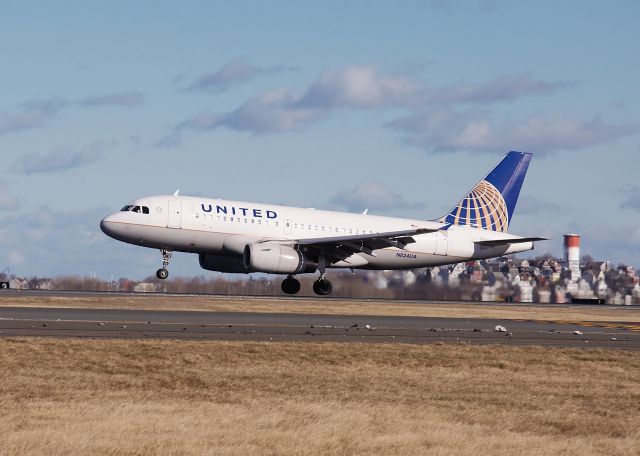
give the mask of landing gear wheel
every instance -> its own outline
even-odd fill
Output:
[[[300,282],[292,276],[288,276],[287,278],[282,281],[281,287],[282,291],[286,294],[295,294],[299,292],[301,287]]]
[[[156,275],[157,278],[163,280],[170,276],[167,268],[169,264],[172,255],[172,251],[167,249],[161,249],[162,259],[162,268],[157,270]]]
[[[330,281],[325,279],[320,279],[316,281],[315,281],[313,285],[313,290],[317,295],[326,296],[324,295],[329,295],[332,291],[332,285]]]

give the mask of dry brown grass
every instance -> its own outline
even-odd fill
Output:
[[[580,321],[640,321],[640,309],[635,308],[603,306],[568,307],[560,305],[543,307],[532,305],[503,306],[490,304],[438,303],[429,302],[417,303],[403,301],[329,300],[318,298],[284,299],[279,298],[208,296],[119,295],[113,296],[20,296],[0,294],[0,306],[93,308],[108,309],[163,310],[232,312],[301,313],[309,313],[343,315],[368,315],[466,318],[527,319]]]
[[[219,455],[274,454],[431,454],[436,455],[527,454],[631,455],[640,453],[640,354],[614,351],[439,345],[414,346],[307,343],[199,342],[176,341],[0,339],[0,455],[44,454],[214,454]]]

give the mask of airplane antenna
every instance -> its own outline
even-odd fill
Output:
[[[365,215],[367,215],[368,212],[368,208],[366,208],[363,212],[362,214]]]
[[[180,189],[177,189],[174,193],[173,195],[176,196],[178,196],[180,191]]]

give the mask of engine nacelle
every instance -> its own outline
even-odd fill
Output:
[[[199,254],[199,263],[201,268],[212,271],[231,273],[246,273],[250,272],[244,265],[243,256],[237,255],[230,256],[206,254]]]
[[[260,244],[254,243],[246,246],[244,251],[243,260],[244,267],[248,270],[252,271],[281,274],[313,273],[317,268],[317,262],[313,261],[308,258],[301,252],[291,247],[282,245],[272,244]]]

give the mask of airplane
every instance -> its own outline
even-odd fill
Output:
[[[435,220],[419,220],[369,215],[367,210],[359,214],[179,195],[179,191],[171,195],[144,197],[128,203],[121,210],[103,218],[100,223],[101,231],[118,241],[161,250],[162,266],[155,274],[161,280],[169,276],[168,267],[173,251],[197,253],[202,269],[230,273],[250,273],[255,272],[287,275],[280,285],[284,294],[297,294],[301,286],[295,275],[319,272],[319,277],[313,284],[314,293],[328,296],[332,291],[332,284],[326,277],[326,270],[330,268],[381,270],[421,268],[503,256],[533,249],[536,241],[548,240],[542,237],[523,237],[506,233],[533,153],[511,151],[445,215]]]

